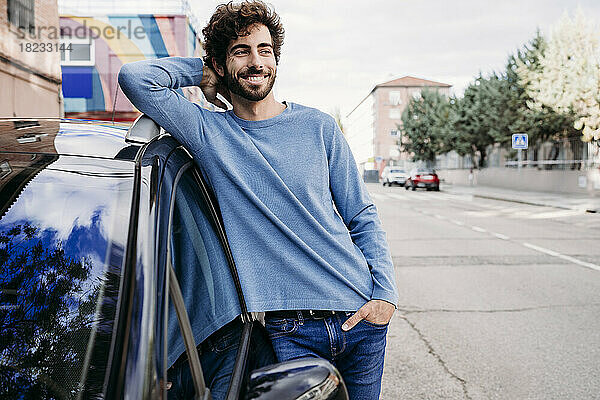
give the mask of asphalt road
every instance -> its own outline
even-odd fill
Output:
[[[600,399],[600,215],[581,212],[475,198],[471,196],[441,192],[406,191],[402,188],[368,184],[383,223],[393,255],[400,296],[399,307],[390,325],[381,399]]]

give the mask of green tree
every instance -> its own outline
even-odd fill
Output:
[[[600,140],[600,43],[597,30],[592,21],[587,19],[579,9],[572,20],[566,13],[554,28],[552,34],[539,53],[537,63],[539,68],[533,68],[525,62],[517,61],[517,72],[522,83],[532,100],[527,102],[530,108],[539,110],[544,106],[549,107],[558,113],[575,115],[572,126],[577,130],[581,130],[583,141]]]
[[[479,166],[483,168],[486,157],[487,146],[493,144],[500,135],[499,133],[501,128],[494,126],[500,118],[493,113],[497,106],[498,84],[496,76],[486,79],[481,76],[466,88],[463,97],[455,103],[452,128],[455,132],[452,148],[462,155],[469,154],[473,157],[479,156],[478,161]]]
[[[532,100],[517,73],[518,65],[525,65],[530,71],[538,71],[541,67],[539,60],[543,56],[546,45],[543,36],[538,32],[531,42],[508,57],[506,68],[503,73],[493,73],[486,77],[481,75],[466,89],[463,97],[455,100],[451,136],[453,138],[451,147],[460,154],[479,155],[479,166],[484,167],[487,147],[495,142],[508,148],[513,133],[527,133],[532,144],[540,143],[549,140],[555,140],[563,136],[569,136],[575,133],[572,114],[558,113],[548,107],[530,108],[528,105]]]
[[[529,96],[527,83],[520,78],[518,70],[526,69],[531,73],[540,73],[542,69],[540,59],[544,54],[546,47],[546,42],[543,36],[538,31],[533,39],[515,54],[509,56],[506,68],[506,78],[511,96],[508,106],[512,110],[510,129],[511,133],[528,133],[530,144],[536,144],[551,140],[557,140],[563,137],[579,135],[573,126],[575,117],[573,113],[559,113],[544,104],[532,108],[528,106],[534,100]]]
[[[402,118],[402,125],[398,127],[402,133],[403,140],[401,144],[401,150],[410,153],[413,160],[431,162],[435,160],[436,155],[450,151],[446,139],[450,118],[451,108],[447,98],[436,91],[426,90],[422,90],[420,98],[412,98],[403,113]]]

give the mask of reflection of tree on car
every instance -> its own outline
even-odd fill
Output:
[[[93,263],[89,258],[77,259],[66,254],[62,243],[49,241],[46,233],[26,223],[0,231],[0,279],[3,295],[0,310],[0,355],[1,359],[0,388],[0,398],[20,393],[24,398],[70,398],[79,391],[80,373],[104,376],[106,352],[94,352],[86,359],[89,336],[95,335],[95,342],[104,341],[108,346],[112,330],[112,320],[103,320],[101,312],[95,317],[99,301],[113,313],[118,291],[118,276],[108,271],[105,275],[89,281]],[[93,396],[101,393],[102,386],[86,385],[86,395]]]
[[[123,214],[119,209],[129,208],[133,173],[120,169],[122,161],[111,161],[115,164],[103,170],[99,160],[56,155],[54,141],[61,127],[59,121],[38,120],[35,126],[46,133],[35,141],[20,141],[19,123],[15,132],[5,130],[6,149],[19,152],[1,154],[12,171],[0,187],[0,290],[3,294],[0,309],[0,397],[43,399],[70,399],[79,395],[85,398],[103,397],[105,376],[108,368],[118,302],[124,248],[122,240],[125,226],[113,223]],[[34,151],[51,151],[51,154],[27,153],[31,146]],[[63,144],[70,138],[63,129]],[[89,124],[81,125],[89,130]]]

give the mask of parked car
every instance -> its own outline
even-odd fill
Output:
[[[178,329],[192,374],[197,399],[209,398],[196,348],[199,312],[206,321],[220,316],[222,303],[235,304],[241,322],[239,347],[227,399],[347,399],[347,390],[337,370],[326,360],[308,359],[271,365],[255,371],[246,371],[251,332],[259,322],[248,312],[215,197],[198,167],[184,148],[144,114],[130,126],[97,121],[54,119],[0,119],[0,398],[46,398],[167,399],[167,368],[173,355],[171,325]],[[200,287],[179,275],[178,263],[192,258],[204,283]],[[197,290],[194,299],[203,307],[186,307],[189,291]],[[181,240],[188,240],[192,255],[180,251]]]
[[[384,187],[385,185],[392,186],[393,184],[397,184],[404,187],[406,181],[409,176],[406,171],[398,167],[386,166],[382,173],[382,182]]]
[[[414,191],[418,188],[424,188],[429,191],[432,190],[439,191],[439,184],[440,184],[438,176],[434,169],[428,169],[420,168],[418,169],[413,169],[410,174],[410,176],[405,185],[405,189],[407,190],[410,188]]]

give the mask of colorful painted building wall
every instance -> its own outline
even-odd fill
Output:
[[[88,17],[60,16],[61,42],[65,46],[61,53],[62,87],[64,102],[65,116],[69,118],[103,119],[109,121],[112,117],[114,104],[114,117],[116,121],[132,120],[139,115],[118,87],[117,78],[121,66],[125,63],[139,60],[172,56],[201,56],[201,44],[186,15],[163,15],[142,14],[138,15],[113,15]],[[185,88],[185,93],[179,88],[179,92],[193,101],[201,101],[202,97],[199,88]]]

